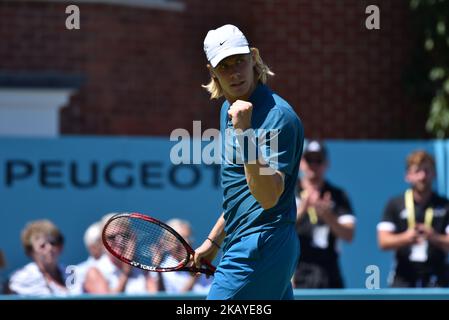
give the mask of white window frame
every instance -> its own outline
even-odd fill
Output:
[[[89,4],[109,4],[126,6],[130,6],[146,8],[151,8],[164,10],[175,11],[183,11],[185,8],[185,3],[181,2],[181,0],[41,0],[39,1],[56,2],[62,2],[70,4],[86,3]]]
[[[0,136],[28,136],[55,137],[59,136],[60,130],[60,121],[59,112],[61,108],[69,103],[70,97],[76,90],[67,88],[10,88],[0,87]]]

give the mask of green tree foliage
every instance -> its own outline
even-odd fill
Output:
[[[416,99],[430,108],[429,116],[426,125],[427,130],[439,138],[444,138],[449,136],[449,0],[410,0],[410,6],[412,13],[412,20],[415,33],[418,37],[418,47],[414,55],[413,66],[407,75],[409,85]]]

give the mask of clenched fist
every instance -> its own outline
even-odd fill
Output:
[[[228,111],[228,115],[229,115],[233,123],[234,129],[241,129],[243,132],[251,127],[251,120],[253,105],[249,102],[241,100],[236,100],[231,106]]]

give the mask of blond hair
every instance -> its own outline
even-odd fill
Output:
[[[268,76],[274,76],[274,73],[270,69],[263,61],[261,57],[258,49],[254,47],[250,49],[254,54],[256,62],[254,67],[254,71],[256,75],[258,81],[264,84],[268,81]],[[215,77],[211,77],[210,83],[201,86],[206,89],[210,94],[210,99],[217,99],[223,96],[223,91],[218,81]]]
[[[413,152],[409,155],[408,156],[406,162],[406,167],[407,171],[413,165],[419,166],[425,163],[430,163],[434,170],[435,168],[435,161],[433,157],[428,153],[422,150],[418,150],[414,152]]]
[[[39,220],[28,223],[21,233],[21,241],[27,255],[31,256],[33,249],[32,242],[36,236],[41,235],[53,237],[57,244],[62,245],[64,241],[63,235],[55,225],[51,221],[47,220]]]

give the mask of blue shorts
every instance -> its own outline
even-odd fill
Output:
[[[241,238],[239,242],[234,243],[224,254],[215,273],[214,279],[207,300],[243,300],[247,299],[258,300],[294,300],[291,281],[299,256],[299,241],[293,224],[289,224],[276,229],[255,233]]]

